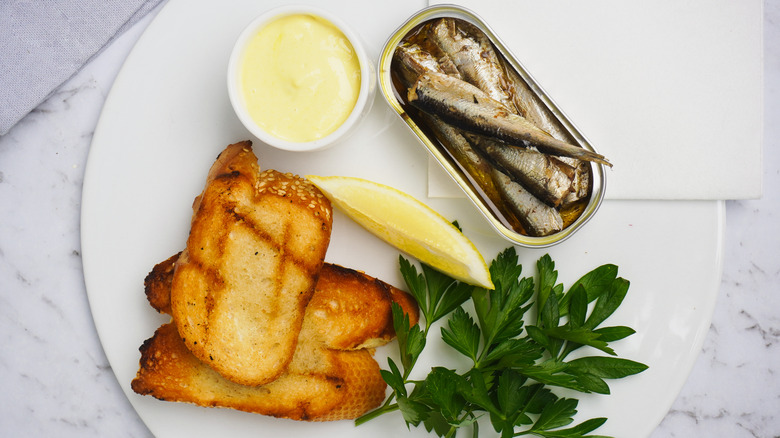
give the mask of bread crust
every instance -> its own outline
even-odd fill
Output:
[[[176,261],[170,296],[172,315],[180,335],[192,354],[229,380],[244,385],[261,385],[275,380],[292,360],[306,306],[312,295],[329,243],[332,224],[332,211],[329,201],[311,184],[299,176],[268,170],[261,172],[249,141],[229,145],[219,156],[209,172],[204,191],[194,200],[191,228],[186,247]]]
[[[152,270],[148,273],[144,280],[144,291],[150,306],[160,313],[171,314],[171,287],[175,265],[182,252],[178,252],[167,259],[155,265]]]

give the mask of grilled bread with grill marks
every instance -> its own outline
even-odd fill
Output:
[[[390,285],[363,273],[336,265],[324,263],[313,297],[307,307],[295,354],[285,372],[272,382],[259,386],[239,385],[224,378],[192,355],[181,340],[172,324],[163,325],[141,348],[140,368],[131,386],[135,392],[169,401],[187,402],[203,406],[234,408],[239,410],[298,420],[319,421],[353,419],[378,406],[384,398],[385,385],[371,350],[359,347],[381,345],[394,337],[390,307],[392,302],[398,303],[414,325],[418,320],[418,306],[408,294]],[[152,307],[162,313],[170,313],[170,284],[178,253],[153,268],[144,281],[146,295]]]
[[[313,296],[307,306],[299,338],[316,341],[329,348],[347,350],[380,347],[395,337],[392,320],[391,303],[396,302],[410,316],[411,324],[417,323],[419,311],[416,302],[409,294],[387,283],[359,271],[326,262],[322,267]],[[170,314],[171,282],[176,261],[181,253],[178,253],[166,260],[155,265],[145,279],[145,293],[151,306],[160,313]]]
[[[271,170],[260,171],[249,141],[228,146],[219,156],[209,172],[204,190],[194,201],[191,228],[186,247],[176,261],[171,287],[170,300],[173,319],[187,348],[199,359],[229,380],[242,385],[261,385],[275,380],[292,360],[306,307],[313,293],[330,239],[333,213],[329,201],[312,184],[300,177]]]

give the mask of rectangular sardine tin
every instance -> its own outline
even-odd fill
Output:
[[[500,236],[519,246],[535,248],[548,247],[562,242],[583,226],[598,210],[603,200],[606,187],[605,166],[600,163],[584,161],[589,178],[589,193],[586,201],[582,201],[577,208],[576,216],[561,230],[545,236],[530,236],[510,224],[494,203],[490,201],[473,176],[449,154],[419,115],[407,102],[397,76],[393,74],[393,58],[397,47],[426,23],[432,20],[448,17],[464,21],[474,26],[489,39],[502,61],[506,72],[514,82],[522,99],[527,99],[538,113],[544,117],[544,130],[559,139],[593,152],[594,148],[569,120],[494,32],[478,15],[464,8],[452,5],[439,5],[426,8],[413,15],[392,34],[384,45],[378,60],[378,79],[379,89],[390,106],[415,134],[430,153],[453,179]]]

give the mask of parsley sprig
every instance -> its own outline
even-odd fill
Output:
[[[422,263],[421,272],[405,258],[400,257],[400,270],[410,292],[418,302],[422,314],[421,323],[413,325],[399,306],[393,305],[393,319],[398,341],[400,365],[388,357],[388,370],[382,370],[382,376],[392,391],[382,406],[355,421],[358,425],[389,412],[400,411],[407,426],[422,426],[441,437],[452,437],[460,428],[471,427],[473,436],[479,436],[479,418],[487,416],[492,427],[502,438],[529,435],[547,438],[603,438],[589,434],[606,422],[606,418],[593,418],[572,426],[577,409],[578,399],[557,396],[553,390],[556,386],[586,393],[610,394],[607,380],[634,375],[647,369],[646,365],[618,357],[608,343],[631,336],[635,330],[624,326],[599,327],[621,304],[629,289],[629,282],[617,276],[618,266],[607,264],[594,269],[578,280],[567,290],[557,282],[558,273],[549,254],[538,260],[536,278],[521,277],[522,271],[515,248],[510,246],[491,262],[490,271],[495,289],[489,290],[459,282]],[[462,373],[442,366],[433,367],[423,380],[411,380],[410,374],[424,349],[433,324],[448,315],[445,326],[440,327],[443,341],[470,361],[471,368]],[[581,355],[577,359],[566,360],[571,353],[584,347],[590,347],[607,355]],[[471,298],[473,312],[467,311],[463,306]],[[533,325],[525,323],[530,315]]]

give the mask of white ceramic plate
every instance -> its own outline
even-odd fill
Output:
[[[388,415],[356,429],[350,421],[322,424],[287,421],[227,410],[164,402],[132,393],[129,385],[138,368],[139,347],[166,318],[149,308],[143,293],[143,279],[153,265],[183,248],[188,231],[192,199],[201,191],[207,170],[226,144],[250,137],[230,109],[225,82],[226,63],[235,37],[252,17],[282,2],[238,1],[228,7],[218,2],[173,0],[164,8],[139,41],[124,66],[106,102],[90,151],[83,192],[82,243],[85,279],[94,320],[110,364],[134,408],[157,437],[205,437],[228,433],[233,437],[286,436],[356,437],[429,436],[422,428],[408,432],[399,415]],[[662,419],[688,375],[708,329],[720,280],[724,210],[722,202],[606,202],[591,222],[573,238],[547,251],[519,250],[528,275],[538,258],[549,251],[561,273],[559,279],[566,285],[601,263],[616,263],[622,276],[632,281],[628,297],[609,323],[633,326],[639,333],[614,345],[619,355],[646,363],[651,369],[640,375],[611,383],[612,396],[580,396],[580,419],[606,415],[610,420],[597,432],[617,436],[647,437]],[[307,154],[282,152],[254,143],[262,167],[303,174],[358,176],[389,184],[422,199],[451,219],[457,219],[488,260],[508,245],[496,235],[465,199],[427,199],[426,194],[427,158],[419,142],[382,102],[378,100],[354,137],[331,150]],[[337,213],[327,260],[360,270],[402,286],[397,270],[397,252]],[[375,57],[387,36],[412,13],[426,5],[423,1],[387,2],[334,1],[324,6],[353,25],[365,40],[369,55]],[[445,351],[436,337],[416,369],[421,372]],[[376,352],[382,366],[385,356],[393,353],[393,344]]]

